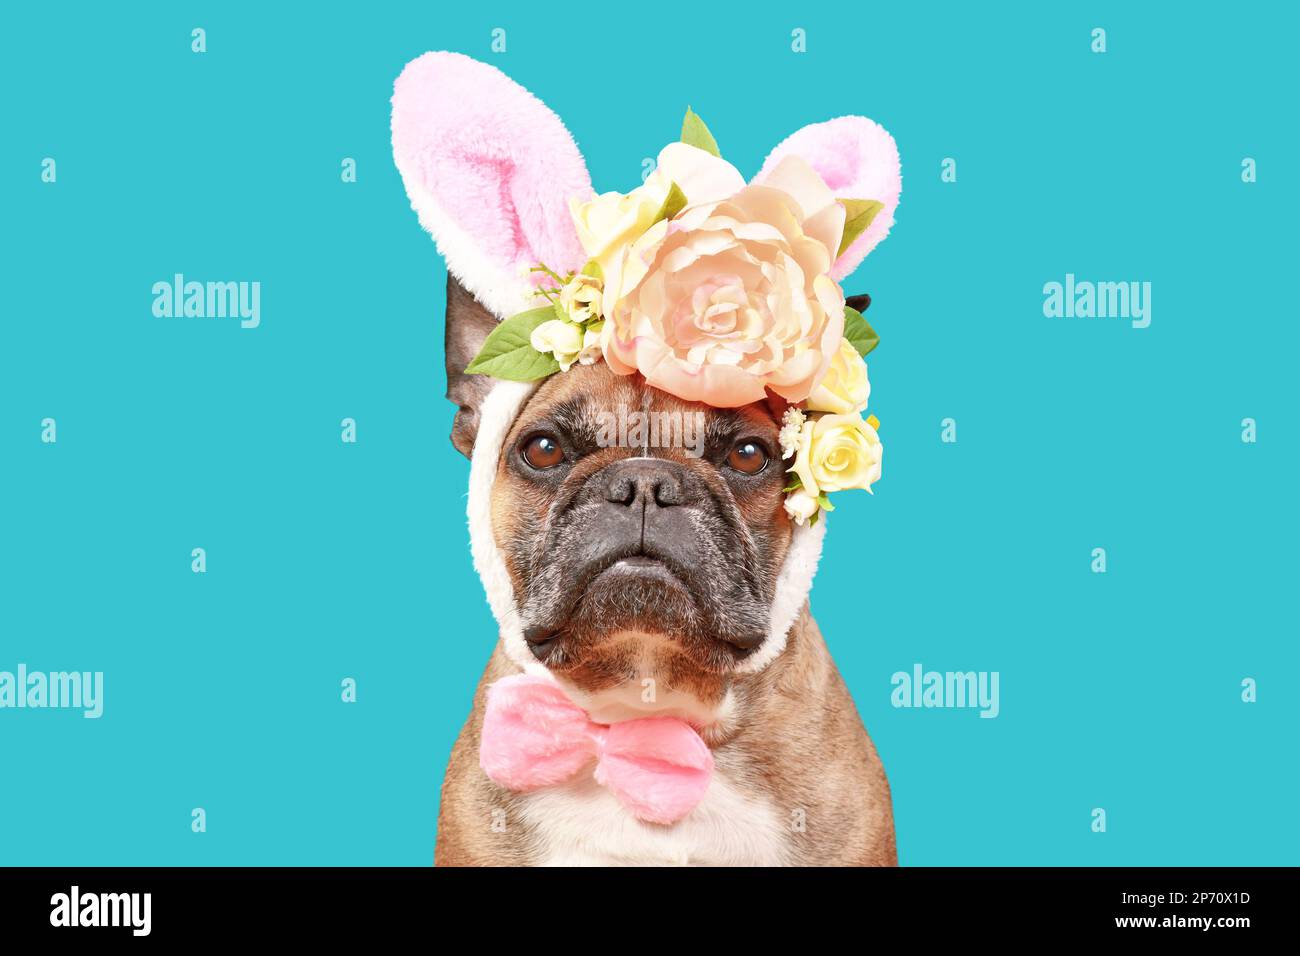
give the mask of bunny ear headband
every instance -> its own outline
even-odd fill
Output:
[[[481,406],[471,462],[469,520],[475,562],[512,658],[525,667],[536,664],[523,641],[509,578],[491,532],[490,495],[502,444],[522,406],[540,381],[580,363],[606,362],[616,374],[641,373],[652,386],[688,401],[735,408],[777,393],[789,404],[781,429],[782,455],[790,462],[786,509],[798,526],[778,581],[769,641],[744,664],[756,671],[777,655],[807,595],[819,555],[830,491],[869,487],[880,476],[881,445],[874,416],[864,416],[870,389],[864,355],[879,341],[858,310],[847,303],[839,284],[888,233],[899,199],[902,175],[891,135],[868,118],[847,116],[803,127],[778,144],[750,183],[723,158],[705,123],[688,109],[679,142],[664,147],[652,172],[631,192],[595,195],[582,155],[558,117],[537,98],[493,67],[457,53],[434,52],[410,62],[395,83],[392,118],[394,157],[413,207],[459,283],[499,320],[466,370],[496,380]]]

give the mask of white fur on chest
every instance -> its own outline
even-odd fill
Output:
[[[769,799],[759,794],[745,793],[716,770],[704,798],[687,817],[670,827],[638,822],[609,791],[595,782],[588,774],[580,774],[565,785],[531,793],[522,799],[523,814],[539,838],[539,866],[670,866],[677,865],[784,866],[789,828]]]

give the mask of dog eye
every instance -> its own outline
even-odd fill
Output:
[[[728,465],[735,470],[744,474],[752,475],[761,472],[768,463],[768,456],[762,446],[752,441],[742,441],[730,453],[727,459]]]
[[[522,455],[527,464],[533,468],[540,470],[554,467],[565,462],[565,455],[561,445],[550,435],[538,435],[529,439],[522,448]]]

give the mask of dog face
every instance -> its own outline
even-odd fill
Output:
[[[493,528],[511,574],[529,648],[537,659],[585,690],[597,690],[653,674],[673,687],[687,685],[697,698],[715,697],[729,671],[767,639],[774,583],[792,532],[782,507],[785,477],[778,446],[778,410],[763,404],[728,411],[680,401],[599,364],[575,368],[546,382],[522,411],[503,448],[493,498]]]
[[[644,679],[653,678],[657,695],[684,695],[708,709],[723,700],[733,670],[767,640],[776,579],[791,539],[792,526],[783,509],[785,470],[778,445],[779,421],[786,407],[779,399],[731,410],[682,401],[647,385],[640,376],[618,376],[604,363],[575,367],[544,382],[521,410],[502,448],[492,492],[492,530],[511,577],[525,639],[534,657],[576,690],[592,695],[623,686],[641,692]],[[453,283],[449,291],[448,356],[449,396],[462,407],[452,434],[458,447],[470,451],[485,379],[458,374],[462,359],[474,346],[455,343],[456,331],[491,328],[479,305]]]

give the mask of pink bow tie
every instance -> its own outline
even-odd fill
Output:
[[[595,723],[549,678],[522,674],[501,679],[490,686],[481,734],[480,765],[490,779],[509,790],[523,792],[562,783],[595,760],[594,780],[609,789],[636,818],[649,823],[672,824],[686,816],[701,800],[712,776],[713,754],[695,730],[683,720],[665,717],[642,718],[606,725]]]

